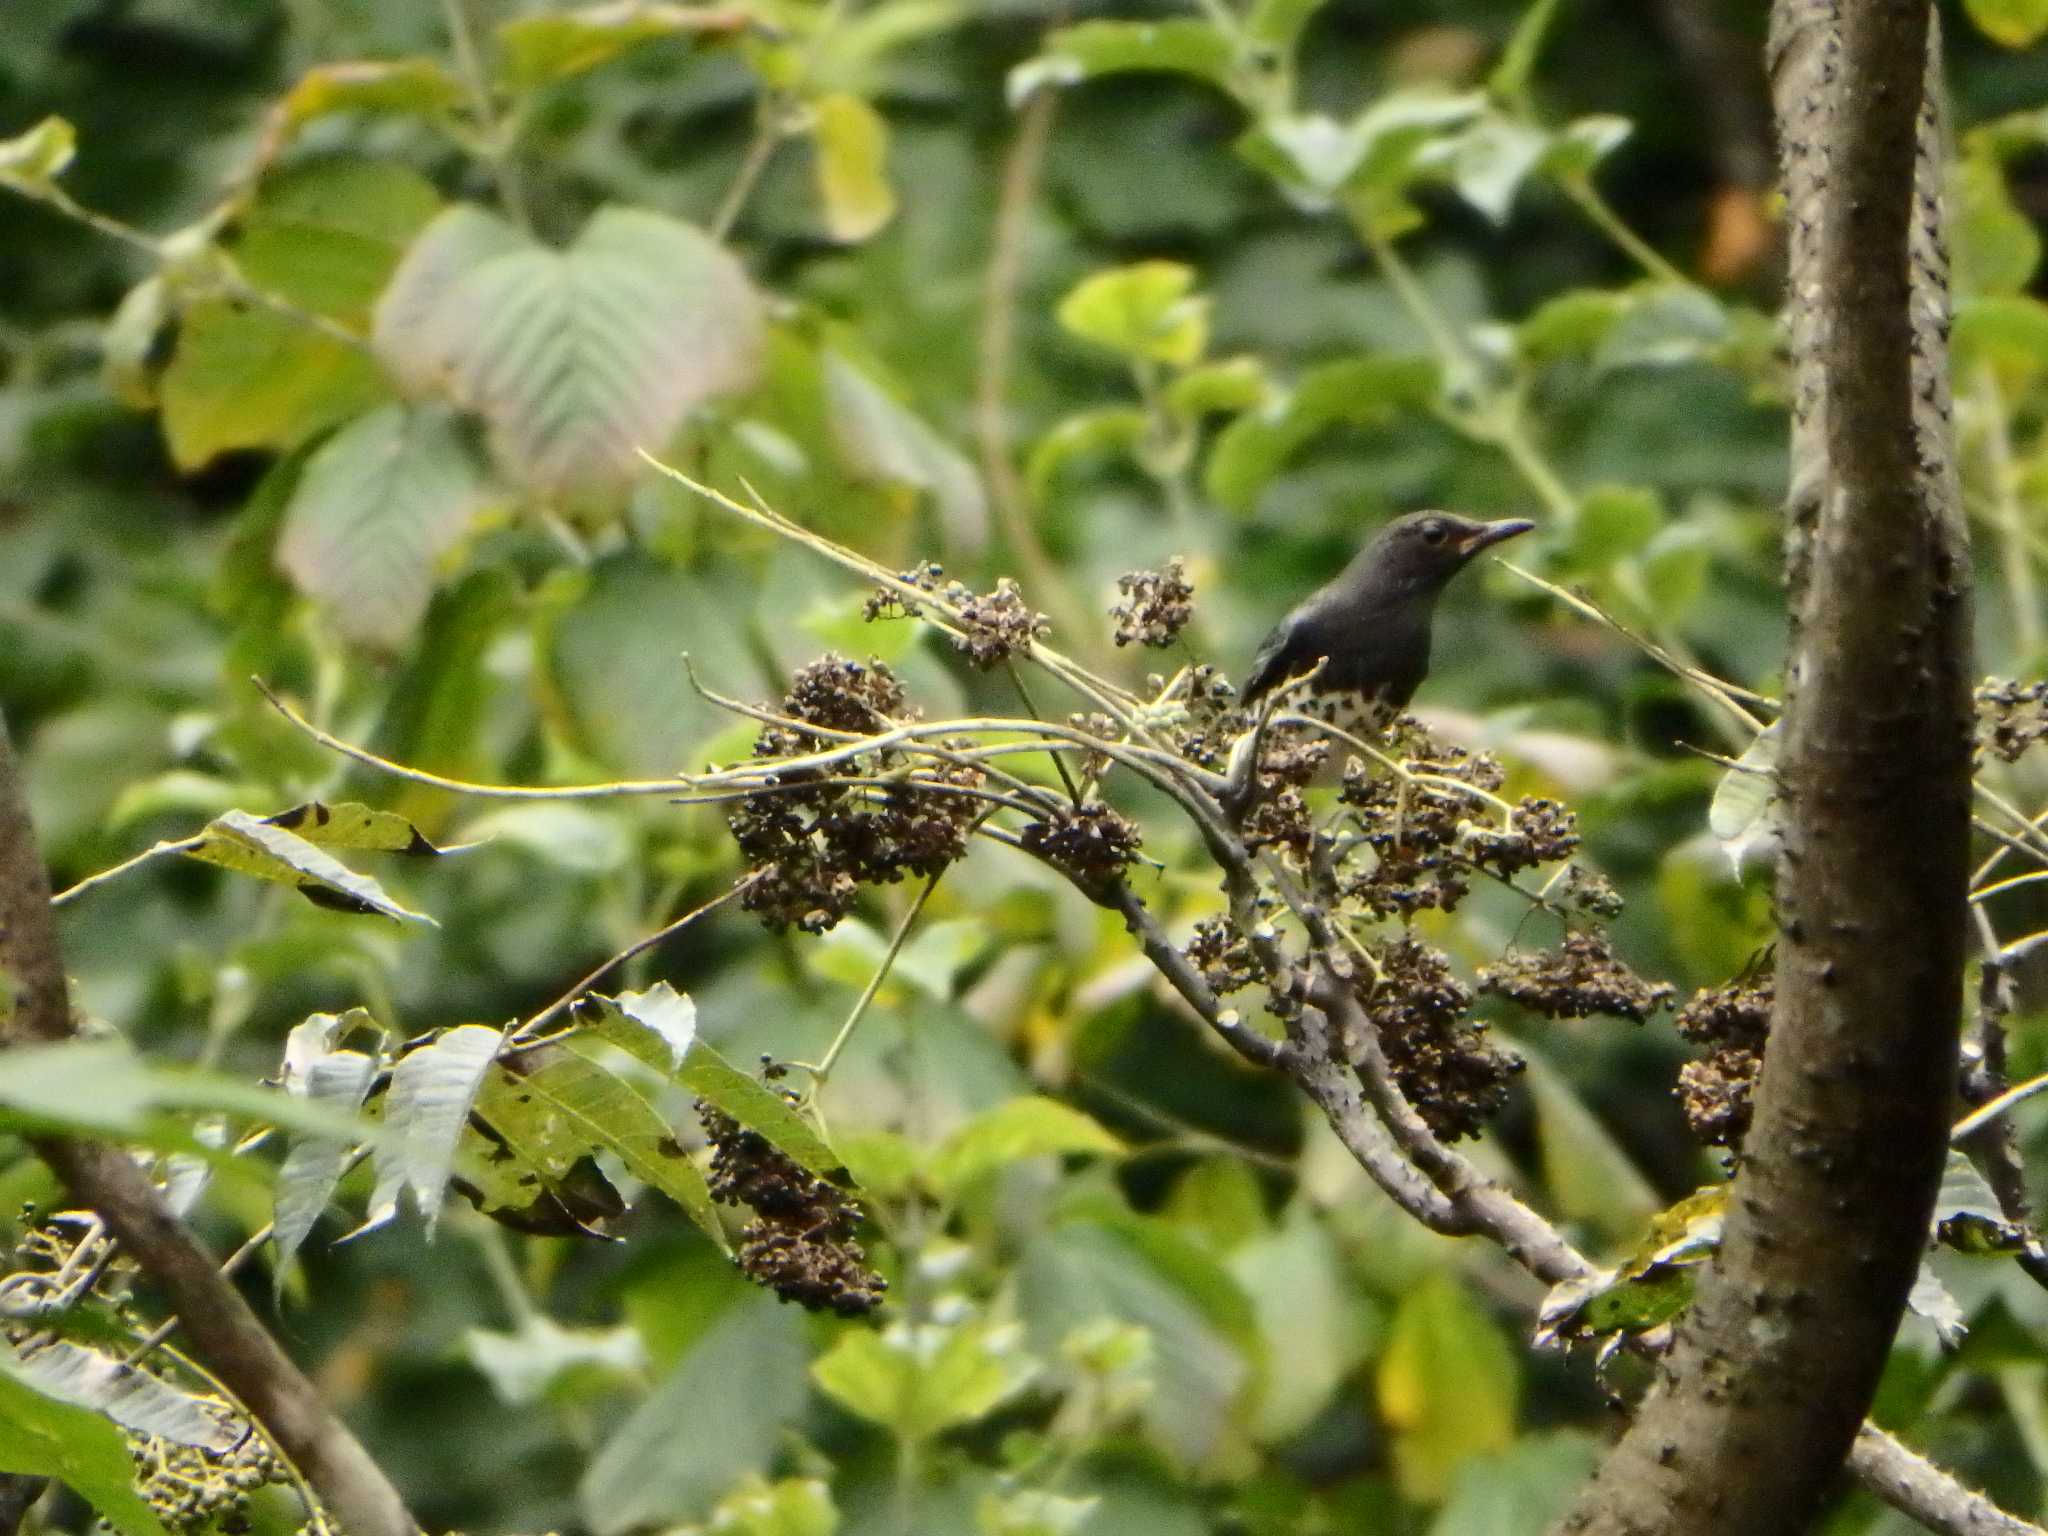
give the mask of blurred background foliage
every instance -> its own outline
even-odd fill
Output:
[[[1714,0],[1217,0],[1191,8],[1077,0],[752,0],[711,8],[291,0],[56,0],[9,11],[0,139],[61,116],[77,142],[15,141],[0,246],[0,702],[26,754],[40,836],[63,884],[236,807],[265,814],[313,796],[389,806],[464,856],[378,871],[434,928],[329,912],[199,863],[161,862],[68,905],[63,931],[82,1009],[159,1057],[266,1075],[306,1014],[362,1006],[396,1036],[529,1013],[595,962],[731,880],[737,861],[717,814],[653,801],[483,805],[346,766],[289,730],[247,681],[259,674],[336,733],[435,772],[509,783],[653,776],[745,755],[750,738],[689,682],[760,700],[827,647],[890,659],[930,716],[1018,707],[1003,674],[973,675],[910,624],[863,628],[852,580],[638,471],[637,441],[897,567],[932,557],[978,588],[1014,574],[1069,648],[1137,682],[1146,662],[1108,643],[1115,577],[1184,554],[1200,597],[1189,650],[1228,669],[1385,516],[1423,504],[1540,521],[1513,557],[1721,676],[1770,692],[1783,640],[1777,520],[1786,433],[1760,5]],[[859,1151],[899,1329],[812,1319],[747,1286],[676,1211],[642,1200],[610,1244],[506,1233],[458,1208],[431,1245],[413,1221],[305,1254],[284,1278],[279,1324],[435,1529],[620,1531],[705,1524],[757,1533],[1532,1530],[1590,1465],[1612,1420],[1585,1365],[1524,1348],[1536,1290],[1495,1251],[1426,1235],[1388,1206],[1290,1089],[1241,1067],[1170,1003],[1115,921],[1026,859],[983,847],[945,878],[824,1098],[836,1143]],[[1493,567],[1447,599],[1425,713],[1581,813],[1588,857],[1629,899],[1617,941],[1638,968],[1689,989],[1725,981],[1769,938],[1767,875],[1738,875],[1705,826],[1728,724],[1633,645]],[[2048,16],[2028,0],[1978,0],[1951,15],[1962,462],[1981,554],[1983,670],[2027,679],[2043,666],[2048,312],[2035,298],[2048,189]],[[1474,1155],[1603,1256],[1712,1174],[1669,1094],[1685,1049],[1665,1020],[1553,1023],[1483,1004],[1532,1068]],[[2029,1516],[2048,1506],[2048,1305],[2009,1264],[1945,1259],[1972,1335],[1949,1354],[1909,1323],[1879,1415]],[[635,965],[695,996],[702,1032],[732,1059],[818,1058],[914,892],[894,887],[821,940],[768,935],[732,912]],[[1181,930],[1216,899],[1187,836],[1162,820],[1145,893]],[[1468,964],[1498,956],[1527,914],[1487,891],[1430,933]],[[196,1214],[224,1252],[268,1218],[262,1191],[223,1183]],[[46,1193],[37,1165],[0,1141],[0,1213]],[[1034,1092],[1092,1117],[1006,1127],[990,1110]],[[2014,1075],[2048,1066],[2048,1028],[2035,1005],[2016,1017]],[[2048,922],[2034,886],[1996,909],[2007,937]],[[1899,1528],[1856,1495],[1831,1529]]]

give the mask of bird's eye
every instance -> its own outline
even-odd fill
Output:
[[[1442,543],[1446,536],[1447,530],[1445,524],[1438,520],[1431,520],[1423,524],[1421,531],[1423,539],[1428,543],[1433,545]]]

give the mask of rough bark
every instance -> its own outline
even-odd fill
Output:
[[[414,1536],[418,1529],[395,1489],[218,1269],[212,1257],[169,1210],[135,1161],[119,1147],[75,1139],[44,1137],[34,1143],[77,1202],[94,1210],[175,1309],[197,1355],[237,1397],[308,1481],[346,1536]],[[0,972],[12,990],[12,1011],[0,1013],[0,1045],[59,1042],[72,1034],[66,979],[49,901],[50,893],[4,719],[0,717]]]
[[[1970,754],[1967,553],[1950,459],[1945,347],[1947,302],[1927,0],[1778,0],[1773,20],[1773,83],[1787,170],[1797,394],[1788,550],[1794,623],[1779,774],[1783,821],[1776,1016],[1723,1244],[1651,1392],[1563,1528],[1605,1534],[1803,1531],[1836,1480],[1873,1393],[1924,1244],[1953,1099],[1966,906]]]

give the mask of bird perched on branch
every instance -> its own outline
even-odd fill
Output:
[[[1250,707],[1278,686],[1321,667],[1296,708],[1356,734],[1375,735],[1404,710],[1428,672],[1434,609],[1444,587],[1476,554],[1532,529],[1528,520],[1474,521],[1441,511],[1419,511],[1395,519],[1379,531],[1339,575],[1292,610],[1270,633],[1257,653],[1243,687],[1243,702]]]

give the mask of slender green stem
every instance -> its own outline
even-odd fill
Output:
[[[182,839],[160,842],[108,869],[86,877],[51,898],[51,907],[59,907],[162,856],[189,852],[201,845],[202,837],[194,836]]]
[[[1698,288],[1697,284],[1652,247],[1626,223],[1606,200],[1588,175],[1568,174],[1559,179],[1565,193],[1586,215],[1593,224],[1650,276],[1662,282],[1689,288]]]
[[[840,1057],[890,972],[912,928],[943,876],[941,871],[929,877],[898,924],[876,969],[821,1059],[810,1071],[812,1082],[810,1096],[814,1099],[829,1079]]]
[[[739,165],[707,229],[712,239],[722,242],[728,238],[746,204],[785,136],[779,103],[771,96],[764,94],[757,108],[755,127]]]
[[[1463,387],[1476,387],[1481,377],[1479,368],[1413,270],[1399,254],[1393,242],[1371,228],[1367,222],[1360,218],[1354,224],[1370,255],[1401,303],[1427,336],[1454,382]]]

